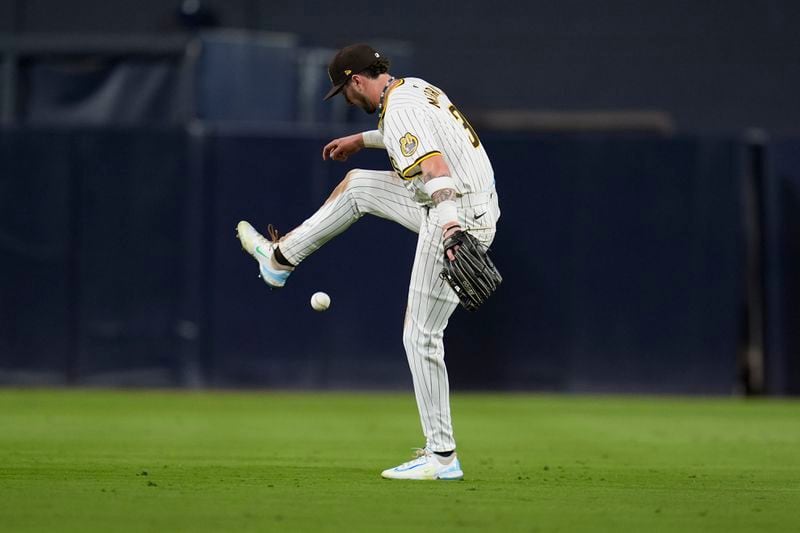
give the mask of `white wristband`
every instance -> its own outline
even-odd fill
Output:
[[[430,180],[424,184],[424,191],[428,196],[432,197],[434,193],[444,189],[451,189],[455,190],[456,186],[455,182],[451,177],[447,176],[440,176],[442,177],[437,177]]]
[[[383,140],[383,136],[379,130],[370,130],[362,133],[363,142],[365,147],[370,148],[385,148]]]
[[[449,223],[459,224],[458,219],[457,203],[453,200],[445,200],[436,205],[436,213],[437,211],[439,225],[443,226]]]

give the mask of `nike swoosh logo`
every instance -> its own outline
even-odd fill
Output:
[[[405,468],[398,468],[400,467],[395,468],[395,471],[399,472],[403,472],[411,470],[421,466],[425,466],[425,463],[421,463]]]
[[[483,213],[475,216],[474,219],[477,220],[484,216],[487,213],[485,212]]]
[[[269,258],[269,256],[263,252],[259,246],[257,246],[255,250],[256,252],[266,258]]]

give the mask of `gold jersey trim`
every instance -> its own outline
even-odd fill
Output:
[[[402,78],[397,80],[397,83],[390,88],[386,93],[384,97],[383,105],[379,116],[378,123],[378,129],[381,129],[384,115],[388,107],[389,97],[394,90],[399,87],[405,83],[405,79]]]
[[[420,174],[421,171],[411,176],[408,175],[412,170],[426,160],[437,155],[441,155],[441,152],[437,151],[432,151],[427,153],[416,159],[413,163],[402,170],[401,175],[404,179],[410,179]]]

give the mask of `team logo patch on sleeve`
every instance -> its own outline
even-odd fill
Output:
[[[404,136],[399,139],[402,154],[407,157],[412,156],[416,151],[419,145],[419,142],[418,138],[408,131]]]

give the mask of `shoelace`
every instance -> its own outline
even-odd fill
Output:
[[[411,460],[406,462],[399,466],[399,468],[407,467],[417,462],[422,458],[426,458],[431,452],[424,448],[411,448],[414,452],[414,458]]]
[[[267,231],[270,237],[271,241],[271,242],[276,243],[279,241],[280,235],[279,231],[271,224],[269,224],[267,228]]]

